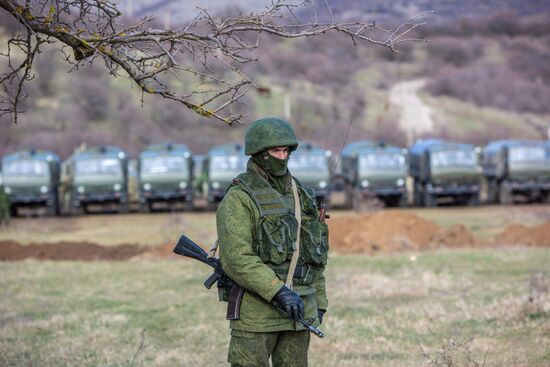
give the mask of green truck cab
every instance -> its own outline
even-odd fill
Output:
[[[479,205],[479,199],[481,174],[478,165],[476,149],[473,145],[453,142],[437,139],[417,140],[414,145],[409,148],[409,173],[413,180],[413,202],[415,206],[423,206],[430,207],[437,206],[440,201],[459,203],[465,203],[469,205]]]
[[[374,196],[389,206],[407,206],[406,179],[407,175],[406,150],[399,147],[369,140],[349,143],[342,151],[339,175],[344,178],[345,192],[345,207],[351,208],[357,205],[366,198]]]
[[[112,146],[97,146],[99,147],[83,148],[78,150],[62,163],[61,178],[61,196],[63,211],[69,214],[78,214],[89,211],[90,206],[115,206],[120,213],[126,213],[128,209],[128,180],[127,167],[128,161],[126,153],[118,147]]]
[[[550,204],[550,143],[543,141],[511,140],[500,140],[489,143],[483,150],[482,164],[487,203],[513,204],[519,198],[530,201],[540,200]]]
[[[10,211],[12,215],[17,215],[18,208],[25,207],[45,207],[49,216],[54,216],[59,214],[58,200],[58,189],[60,170],[60,159],[56,154],[50,151],[42,150],[31,150],[19,151],[11,154],[5,155],[2,160],[2,169],[4,192],[10,196]]]
[[[215,209],[224,196],[226,191],[232,182],[233,178],[246,171],[247,164],[249,157],[244,154],[244,147],[238,143],[225,143],[227,144],[215,145],[210,149],[203,163],[203,168],[206,175],[205,188],[202,190],[205,192],[207,203],[207,208],[211,210]]]
[[[314,191],[316,199],[318,203],[328,203],[330,199],[329,197],[330,173],[330,169],[331,165],[330,158],[332,154],[329,150],[316,146],[308,142],[299,142],[298,148],[291,153],[288,164],[288,168],[292,175],[298,179],[305,187]]]
[[[155,203],[169,204],[182,203],[185,210],[191,211],[193,208],[193,162],[192,153],[185,144],[180,144],[164,143],[149,146],[140,153],[138,161],[138,175],[139,185],[140,207],[142,211],[148,212],[152,210]]]

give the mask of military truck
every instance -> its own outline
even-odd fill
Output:
[[[238,143],[227,143],[211,147],[203,164],[203,168],[206,175],[205,187],[203,190],[206,196],[207,204],[207,209],[212,210],[216,208],[218,203],[222,200],[228,187],[229,187],[233,179],[239,174],[246,171],[247,162],[249,157],[244,154],[244,147]]]
[[[339,173],[340,177],[344,177],[345,193],[345,207],[349,208],[356,207],[364,200],[374,197],[382,201],[387,206],[407,206],[407,194],[405,185],[407,175],[406,150],[396,146],[370,140],[364,140],[348,144],[342,151]]]
[[[440,202],[445,201],[452,203],[461,203],[473,206],[479,204],[480,181],[481,177],[476,151],[473,145],[447,141],[438,139],[417,140],[409,149],[409,173],[413,180],[413,202],[415,206],[423,206],[430,207],[437,206]]]
[[[13,216],[17,215],[19,208],[26,207],[45,207],[48,216],[54,216],[59,214],[58,197],[58,190],[60,166],[60,159],[56,154],[50,151],[42,150],[23,150],[3,156],[2,163],[3,181],[5,193],[9,195],[11,203],[10,207],[10,211]]]
[[[329,203],[330,167],[331,165],[330,158],[332,154],[330,151],[314,145],[308,142],[299,142],[298,148],[291,153],[288,164],[289,171],[307,188],[312,189],[315,193],[316,199],[318,203]]]
[[[488,203],[512,204],[519,199],[526,201],[542,201],[550,204],[550,144],[543,141],[511,140],[500,140],[489,143],[483,150],[483,172],[485,187],[486,199]]]
[[[94,147],[77,149],[62,165],[61,174],[61,197],[63,212],[69,214],[76,214],[87,213],[94,206],[99,206],[105,209],[114,207],[121,213],[126,213],[128,209],[128,203],[127,166],[128,162],[126,153],[118,147],[105,145]]]
[[[193,164],[192,153],[186,145],[182,144],[164,143],[149,146],[140,153],[138,163],[141,210],[147,212],[151,211],[156,203],[171,205],[180,203],[183,204],[185,210],[191,211],[193,207]]]

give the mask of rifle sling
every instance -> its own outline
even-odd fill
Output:
[[[291,181],[294,200],[294,213],[298,224],[297,229],[297,237],[296,242],[294,247],[293,245],[293,253],[288,272],[285,284],[288,288],[292,289],[293,277],[297,264],[300,252],[300,244],[301,222],[301,209],[300,200],[296,183],[293,177]]]

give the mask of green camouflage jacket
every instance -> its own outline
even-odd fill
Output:
[[[239,176],[226,194],[217,211],[217,232],[222,266],[227,275],[246,289],[240,309],[240,319],[230,321],[230,329],[257,332],[265,332],[289,330],[302,330],[302,326],[288,319],[286,316],[268,303],[284,284],[292,253],[292,243],[296,238],[296,225],[290,224],[295,221],[293,196],[291,187],[284,196],[277,194],[285,205],[287,214],[281,217],[264,216],[260,205],[250,194],[250,182],[260,183],[261,169],[250,160],[247,173]],[[295,278],[293,290],[300,294],[305,305],[305,320],[314,321],[314,325],[318,325],[317,309],[327,309],[328,303],[326,292],[324,273],[328,250],[328,230],[326,224],[318,221],[318,213],[313,196],[300,187],[302,214],[301,249],[298,265],[307,270],[307,276],[299,280]],[[265,188],[259,191],[264,193],[270,189]]]

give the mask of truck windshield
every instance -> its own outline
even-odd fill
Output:
[[[148,174],[180,173],[186,172],[188,168],[187,167],[187,163],[185,157],[181,156],[157,156],[153,157],[144,157],[141,162],[141,172]]]
[[[324,173],[328,172],[328,163],[325,155],[298,154],[296,155],[291,155],[288,163],[288,167],[291,171],[298,172],[296,171],[305,172],[315,172]]]
[[[75,171],[77,175],[87,176],[94,175],[108,175],[112,176],[117,175],[121,175],[122,171],[121,164],[119,160],[115,158],[101,158],[97,159],[89,159],[76,161],[76,167]]]
[[[22,160],[12,161],[5,164],[3,173],[4,177],[41,177],[49,175],[48,164],[44,161],[36,160],[32,160]]]
[[[372,153],[368,154],[363,154],[359,155],[358,160],[359,170],[391,170],[400,169],[404,167],[405,163],[405,159],[403,155],[398,153]]]
[[[210,158],[210,171],[215,172],[242,172],[246,171],[247,156],[233,155],[231,156],[214,156]]]
[[[509,158],[511,163],[536,162],[543,162],[548,159],[546,150],[542,147],[518,147],[514,148],[511,148],[509,152]]]
[[[450,150],[448,151],[440,151],[432,152],[431,159],[432,167],[442,168],[445,167],[476,167],[476,156],[474,150]]]

